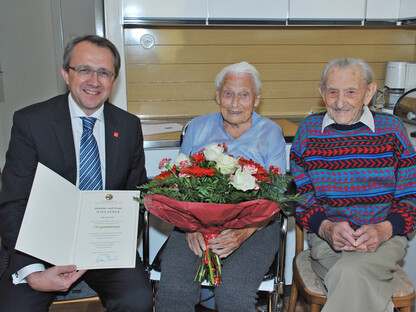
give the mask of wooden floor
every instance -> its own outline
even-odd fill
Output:
[[[105,312],[105,310],[97,299],[92,301],[89,301],[73,303],[64,303],[56,304],[52,305],[49,311],[52,312]],[[296,308],[296,312],[309,312],[309,307],[302,301],[298,301]],[[208,309],[198,305],[196,308],[196,312],[212,312],[215,310]],[[266,311],[266,306],[260,302],[257,309],[257,312],[261,312]],[[284,297],[284,306],[282,312],[286,312],[287,310],[288,301],[289,297]]]

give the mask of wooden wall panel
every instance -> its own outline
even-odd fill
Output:
[[[196,111],[200,115],[208,114],[214,112],[218,112],[219,110],[218,106],[214,100],[200,100],[196,101],[140,101],[142,102],[129,101],[129,112],[136,115],[140,116],[144,119],[168,119],[183,120],[188,119],[194,116]],[[297,119],[301,117],[305,116],[315,109],[323,105],[321,98],[315,97],[317,98],[301,99],[263,99],[259,107],[256,111],[260,114],[266,116],[278,116],[286,118],[293,118]]]
[[[128,65],[127,77],[127,81],[131,83],[186,82],[202,82],[200,81],[211,82],[214,87],[214,78],[218,73],[226,64],[153,64],[133,64]],[[320,80],[323,68],[322,63],[308,63],[303,62],[299,63],[287,63],[269,64],[253,63],[261,74],[261,78],[262,82],[269,81],[282,81],[305,80]],[[385,77],[385,62],[375,63],[371,64],[377,78]]]
[[[416,53],[416,29],[412,28],[313,27],[241,28],[193,28],[167,28],[128,28],[124,30],[125,40],[128,110],[144,119],[187,119],[195,116],[219,111],[215,99],[215,87],[213,82],[216,75],[223,67],[235,62],[245,60],[255,65],[259,72],[263,85],[261,104],[257,110],[260,114],[271,117],[302,117],[323,104],[317,89],[322,71],[327,62],[334,58],[346,56],[364,58],[374,69],[379,87],[383,87],[385,71],[387,61],[415,61]],[[140,44],[140,37],[145,34],[151,34],[155,39],[155,45],[150,49],[143,48]]]
[[[359,49],[353,45],[334,46],[321,44],[322,45],[310,45],[306,47],[292,46],[279,46],[279,47],[263,45],[251,46],[236,45],[230,46],[191,46],[179,48],[175,46],[162,46],[147,50],[139,46],[129,46],[125,48],[126,58],[132,63],[142,63],[146,62],[155,63],[180,63],[184,64],[197,63],[215,63],[226,64],[238,62],[244,60],[254,64],[260,62],[265,63],[288,62],[324,62],[345,55],[352,57],[357,57],[366,56],[367,61],[372,62],[381,62],[387,59],[405,59],[413,56],[414,49],[414,45],[385,45],[377,47],[373,45],[360,45]]]
[[[162,45],[222,45],[243,44],[247,45],[268,44],[272,45],[293,44],[307,45],[323,43],[339,45],[360,44],[405,44],[414,39],[414,29],[391,28],[336,27],[285,27],[267,28],[263,27],[243,28],[218,28],[212,27],[196,28],[138,28],[126,29],[125,36],[125,45],[139,45],[141,36],[150,33],[155,37],[157,44]]]
[[[180,99],[187,101],[191,100],[195,101],[199,100],[210,99],[214,100],[216,95],[215,86],[211,83],[207,83],[203,82],[199,83],[186,83],[180,88],[178,88],[178,84],[168,82],[166,83],[148,83],[128,85],[129,100],[134,101],[151,101],[168,100],[173,101]],[[308,98],[312,96],[318,97],[319,94],[316,81],[267,81],[263,83],[263,91],[261,95],[262,99],[271,98],[295,98],[297,97]]]

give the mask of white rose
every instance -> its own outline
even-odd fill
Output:
[[[224,148],[220,146],[216,145],[210,145],[206,147],[203,152],[206,158],[206,160],[211,161],[216,161],[219,156],[223,154]]]
[[[217,158],[216,162],[216,166],[222,174],[230,174],[234,172],[237,167],[238,163],[237,159],[236,159],[229,155],[223,154],[222,154]]]
[[[252,176],[250,172],[245,170],[237,169],[233,177],[230,178],[230,182],[237,190],[241,190],[244,191],[256,189],[257,185],[256,183],[256,179]]]
[[[190,165],[190,160],[185,154],[181,153],[179,153],[179,154],[175,160],[174,163],[177,167],[185,167],[189,165]]]

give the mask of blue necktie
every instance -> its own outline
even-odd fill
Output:
[[[79,184],[79,189],[84,190],[102,190],[102,181],[100,160],[98,148],[96,140],[93,134],[93,128],[97,118],[91,117],[82,117],[83,123],[83,130],[81,138],[80,149],[80,161]]]

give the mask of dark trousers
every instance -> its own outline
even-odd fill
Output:
[[[226,258],[222,259],[222,283],[215,288],[215,300],[217,310],[221,312],[254,312],[257,298],[258,287],[273,261],[278,248],[278,243],[280,239],[280,222],[272,221],[264,228],[255,232],[252,236],[242,243],[239,248]],[[156,298],[156,311],[161,312],[195,312],[195,306],[200,300],[201,286],[194,279],[200,261],[190,249],[183,232],[174,230],[170,236],[163,253],[161,265],[161,277]]]
[[[152,311],[153,303],[153,294],[147,273],[145,271],[139,255],[137,254],[136,267],[129,269],[111,269],[89,270],[81,277],[93,290],[97,292],[103,305],[109,311],[124,311],[133,312],[131,311],[145,312]],[[58,293],[42,292],[35,291],[27,284],[23,284],[13,285],[11,275],[15,272],[7,272],[7,270],[0,281],[0,312],[41,312],[48,311],[50,305]]]

